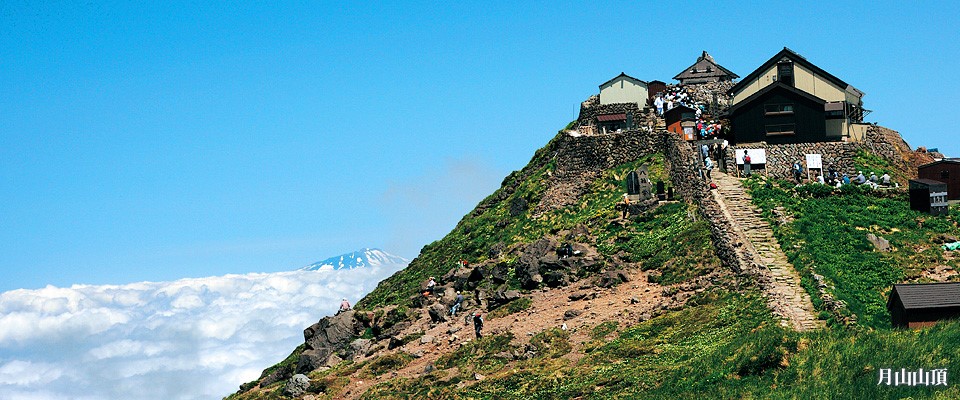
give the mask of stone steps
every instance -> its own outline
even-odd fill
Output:
[[[729,217],[739,236],[750,244],[749,249],[743,253],[744,262],[752,262],[761,266],[760,271],[766,296],[772,311],[783,319],[784,324],[798,330],[816,329],[822,326],[822,321],[817,320],[809,295],[800,285],[800,278],[781,249],[772,231],[771,225],[762,217],[762,212],[752,205],[752,199],[745,191],[739,180],[716,170],[713,180],[717,183],[721,206]]]

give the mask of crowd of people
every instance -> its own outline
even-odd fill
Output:
[[[813,181],[817,183],[834,186],[838,188],[844,185],[852,184],[859,185],[866,185],[872,188],[887,187],[894,185],[891,180],[891,176],[885,172],[878,177],[876,172],[870,172],[868,177],[862,171],[858,171],[856,176],[852,177],[845,173],[840,173],[831,165],[825,174],[815,174]],[[798,179],[798,184],[802,182]],[[799,164],[798,160],[795,165]]]
[[[704,118],[704,114],[707,110],[708,104],[702,101],[697,101],[690,96],[684,86],[671,86],[665,91],[657,94],[653,102],[657,115],[661,117],[669,110],[681,105],[693,109],[695,113],[696,122],[696,132],[700,139],[704,139],[716,137],[721,133],[722,126],[720,122],[712,119],[708,120]]]

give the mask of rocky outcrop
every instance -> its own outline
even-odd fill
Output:
[[[301,374],[296,374],[289,379],[283,390],[283,395],[291,397],[298,397],[306,393],[307,389],[309,388],[310,382],[309,378],[305,375]]]

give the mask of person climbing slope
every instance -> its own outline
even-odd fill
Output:
[[[450,314],[451,316],[455,316],[457,311],[459,310],[464,299],[463,295],[458,291],[457,290],[456,295],[455,302],[451,308],[450,310]]]
[[[479,339],[483,337],[481,333],[483,326],[484,322],[480,311],[477,311],[473,318],[473,322],[475,330],[476,338]]]

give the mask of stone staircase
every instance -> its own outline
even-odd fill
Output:
[[[823,321],[817,319],[809,295],[800,284],[800,278],[781,249],[768,223],[763,218],[759,210],[752,204],[752,200],[738,178],[713,170],[713,180],[718,186],[718,190],[713,191],[713,195],[721,207],[725,216],[731,221],[740,240],[743,245],[737,255],[742,266],[753,266],[766,296],[768,305],[775,314],[782,318],[782,324],[799,331],[817,329],[823,325]]]

